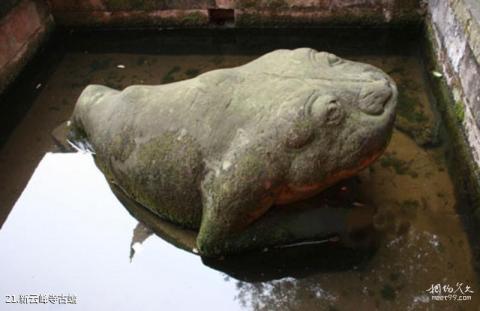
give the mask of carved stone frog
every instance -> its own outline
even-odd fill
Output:
[[[94,154],[96,162],[109,181],[124,192],[130,199],[146,208],[157,216],[184,227],[198,230],[197,246],[200,254],[210,257],[257,247],[256,238],[244,239],[243,233],[254,224],[261,236],[261,219],[270,209],[310,198],[339,181],[356,174],[380,156],[388,144],[394,122],[397,91],[394,81],[379,69],[370,65],[346,60],[331,54],[307,48],[292,50],[276,50],[242,66],[211,71],[188,80],[156,86],[136,85],[128,87],[121,91],[98,85],[89,85],[78,99],[70,124],[72,140],[89,148]]]

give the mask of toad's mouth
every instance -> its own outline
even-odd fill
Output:
[[[353,176],[363,169],[367,167],[383,154],[383,149],[372,153],[367,157],[359,161],[358,164],[354,167],[341,170],[325,178],[322,182],[302,185],[285,184],[281,186],[274,201],[274,205],[286,205],[310,198],[318,194],[324,190],[342,180],[349,178]]]

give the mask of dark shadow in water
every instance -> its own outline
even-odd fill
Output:
[[[388,54],[397,54],[401,52],[408,52],[418,47],[418,41],[422,28],[417,26],[399,29],[371,28],[344,28],[343,27],[310,29],[299,34],[299,29],[278,28],[246,29],[193,29],[143,30],[140,36],[138,30],[122,30],[95,31],[80,29],[59,32],[59,36],[70,51],[96,53],[133,53],[181,55],[188,54],[224,54],[235,55],[262,54],[272,50],[285,48],[289,49],[309,46],[314,47],[318,50],[326,50],[338,54],[348,53],[369,54],[375,53]]]
[[[375,254],[376,248],[374,243],[368,247],[354,248],[345,247],[336,242],[326,241],[324,243],[311,245],[304,245],[286,248],[274,248],[264,252],[257,252],[238,255],[223,259],[202,258],[202,262],[213,269],[221,271],[238,280],[251,283],[271,281],[287,277],[292,277],[296,279],[301,279],[318,273],[329,272],[349,271],[359,269],[368,264],[369,260]],[[373,231],[368,233],[370,238],[374,235]]]

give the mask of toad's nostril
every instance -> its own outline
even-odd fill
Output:
[[[360,92],[359,97],[359,108],[364,112],[371,115],[378,115],[383,113],[385,104],[391,99],[392,93],[392,89],[388,81],[384,80],[378,81],[371,82],[365,85]]]

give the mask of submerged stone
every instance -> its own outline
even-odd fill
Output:
[[[267,244],[284,244],[317,238],[327,233],[326,213],[302,213],[313,218],[304,229],[289,230],[295,216],[303,211],[301,207],[273,221],[266,216],[271,209],[310,198],[339,181],[352,176],[369,165],[382,154],[391,136],[395,113],[397,91],[394,81],[379,69],[370,65],[345,60],[328,53],[303,48],[294,50],[276,50],[240,67],[210,71],[188,80],[155,86],[135,85],[120,91],[98,85],[88,85],[78,100],[71,121],[71,138],[92,150],[97,164],[112,185],[133,202],[148,209],[151,215],[199,232],[195,242],[201,255],[214,256],[261,247]]]

